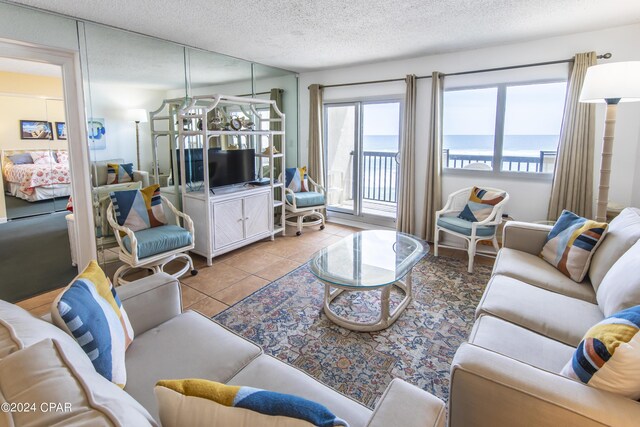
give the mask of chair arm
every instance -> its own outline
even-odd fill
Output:
[[[529,253],[533,255],[539,255],[553,226],[515,221],[505,222],[503,233],[503,247],[518,250]]]
[[[180,226],[180,218],[182,218],[184,223],[184,227],[192,236],[192,240],[194,237],[194,225],[192,219],[186,214],[178,210],[165,196],[161,196],[162,201],[165,202],[166,206],[170,209],[175,216],[176,221],[176,225]]]
[[[640,418],[640,403],[619,395],[591,387],[557,374],[546,371],[483,348],[463,343],[456,353],[452,364],[449,406],[449,426],[481,427],[508,426],[529,426],[548,427],[590,425],[635,426]]]
[[[317,183],[312,179],[308,176],[307,177],[308,182],[310,182],[313,187],[315,192],[319,192],[323,194],[327,193],[326,192],[325,187]]]
[[[400,379],[396,378],[389,384],[377,405],[366,427],[386,427],[390,426],[417,427],[444,427],[446,414],[444,402],[431,394]]]
[[[130,238],[131,250],[130,254],[137,263],[138,258],[137,253],[137,240],[133,231],[127,227],[121,226],[114,220],[113,207],[112,202],[107,209],[107,219],[110,225],[113,229],[118,244],[122,251],[127,251],[122,241],[122,236],[121,238],[120,232],[124,233]]]
[[[133,172],[133,181],[136,182],[141,182],[143,188],[148,187],[150,183],[149,177],[149,173],[147,171],[135,170]]]
[[[297,209],[296,202],[295,194],[292,190],[288,188],[284,188],[285,192],[285,204],[286,204],[293,207],[295,209]],[[290,194],[292,202],[289,202],[288,197],[287,199],[286,194]]]
[[[127,313],[135,335],[139,335],[182,313],[181,302],[181,289],[178,281],[170,275],[163,273],[158,273],[129,283],[115,289]]]

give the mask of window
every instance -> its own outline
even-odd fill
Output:
[[[492,87],[445,91],[443,109],[443,164],[444,168],[459,169],[491,170],[507,172],[553,173],[565,101],[566,81],[540,84],[498,85]]]

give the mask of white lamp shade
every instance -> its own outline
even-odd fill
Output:
[[[580,97],[580,102],[590,103],[601,102],[605,102],[605,99],[620,99],[620,102],[629,102],[640,101],[640,61],[631,61],[629,62],[620,62],[597,65],[588,67]]]
[[[142,109],[131,109],[127,111],[127,118],[129,121],[140,122],[144,123],[148,122],[148,116],[146,110]]]

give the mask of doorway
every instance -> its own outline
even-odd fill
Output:
[[[325,130],[325,141],[327,165],[327,187],[328,209],[333,214],[348,219],[392,227],[395,223],[397,211],[397,187],[399,172],[398,156],[400,137],[401,102],[397,100],[386,100],[382,101],[360,101],[324,104]]]

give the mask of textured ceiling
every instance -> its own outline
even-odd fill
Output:
[[[296,71],[306,71],[354,64],[456,51],[630,24],[640,22],[640,0],[404,0],[400,1],[378,0],[258,0],[232,1],[192,0],[186,1],[164,0],[19,0],[14,2],[118,27],[253,61]]]

